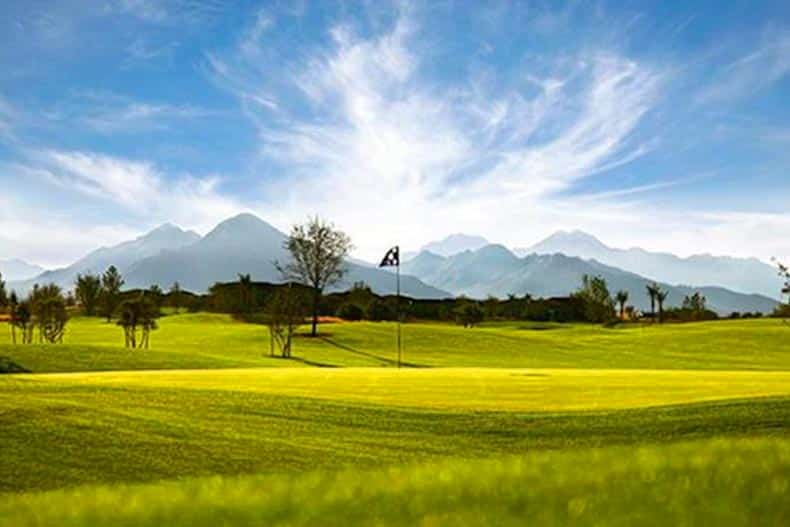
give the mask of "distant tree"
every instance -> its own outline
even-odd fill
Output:
[[[625,290],[619,290],[616,294],[615,299],[619,306],[619,314],[621,320],[625,318],[625,312],[626,304],[629,298],[629,293]]]
[[[651,310],[651,315],[655,321],[655,315],[656,311],[655,308],[658,294],[660,290],[660,286],[654,282],[646,285],[647,294],[650,298]]]
[[[585,318],[591,322],[601,323],[606,322],[613,318],[614,314],[614,303],[610,295],[606,281],[601,276],[594,276],[584,275],[582,278],[582,284],[579,290],[575,292],[572,296],[582,299],[585,305]]]
[[[2,277],[2,273],[0,273],[0,310],[4,310],[8,307],[9,301],[6,289],[6,284]]]
[[[182,292],[181,287],[178,281],[175,281],[171,287],[169,293],[171,304],[175,310],[176,313],[178,314],[182,305]]]
[[[275,348],[279,350],[280,354],[283,358],[290,358],[292,354],[292,340],[297,330],[304,322],[306,311],[304,298],[299,290],[289,286],[278,290],[273,294],[266,306],[266,319],[270,336],[270,355],[275,356]]]
[[[239,296],[239,311],[241,314],[250,315],[254,310],[254,305],[253,286],[251,276],[250,274],[238,274]]]
[[[484,312],[477,302],[461,298],[454,310],[457,323],[466,328],[471,328],[483,321],[484,316]]]
[[[686,295],[682,303],[682,308],[690,311],[700,313],[706,310],[706,297],[699,292],[696,292],[691,295]]]
[[[14,318],[19,301],[16,292],[12,290],[9,296],[8,301],[8,310],[10,317],[9,325],[10,327],[12,344],[16,344],[16,326],[14,323]]]
[[[81,307],[83,312],[87,316],[94,316],[98,307],[102,293],[102,279],[97,275],[85,274],[87,275],[78,274],[75,283],[75,292],[77,300]]]
[[[364,316],[365,312],[363,308],[359,305],[355,303],[351,302],[346,302],[339,307],[337,311],[337,316],[345,320],[352,321],[357,321],[361,320]]]
[[[787,295],[787,303],[782,305],[777,306],[772,316],[788,319],[786,318],[790,318],[790,268],[775,258],[771,260],[777,265],[778,273],[783,282],[780,293],[783,295]]]
[[[141,294],[135,297],[125,300],[119,304],[117,311],[117,324],[123,328],[125,340],[125,346],[132,349],[149,348],[150,332],[158,328],[156,318],[158,311],[155,305],[150,299],[150,295]]]
[[[350,238],[343,232],[335,229],[333,225],[316,217],[310,219],[306,224],[294,226],[284,245],[290,253],[290,260],[287,264],[275,263],[286,281],[295,281],[312,288],[311,316],[312,314],[311,335],[316,337],[319,305],[323,291],[328,287],[340,281],[345,274],[344,261],[352,247]]]
[[[656,300],[658,304],[659,316],[659,323],[663,323],[664,315],[664,303],[668,297],[669,291],[665,290],[659,288],[656,294]]]
[[[397,313],[394,305],[385,299],[379,298],[374,298],[368,305],[365,315],[365,318],[372,321],[387,321],[396,320],[397,316]]]
[[[164,293],[161,287],[157,284],[152,284],[149,288],[145,293],[149,300],[153,305],[155,309],[155,313],[157,317],[160,316],[161,308],[164,301]]]
[[[102,292],[101,297],[102,311],[108,322],[110,321],[117,310],[121,300],[121,289],[125,283],[121,275],[115,266],[110,266],[102,276]]]
[[[20,331],[22,344],[28,344],[32,342],[33,330],[33,316],[29,301],[26,300],[15,304],[11,313],[11,322],[13,329],[13,343],[16,344],[16,330]]]
[[[483,303],[483,309],[485,318],[491,320],[495,319],[499,317],[502,311],[499,299],[492,295],[489,295]]]
[[[30,300],[32,308],[32,313],[36,324],[39,330],[39,339],[44,342],[55,343],[62,342],[63,337],[68,319],[68,315],[66,307],[66,300],[60,287],[54,284],[49,284],[34,290]]]

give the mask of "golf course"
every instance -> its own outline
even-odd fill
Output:
[[[778,318],[672,324],[625,324],[613,326],[497,321],[470,328],[444,323],[404,323],[402,368],[397,368],[395,324],[386,322],[341,322],[321,324],[318,338],[297,333],[291,359],[271,356],[267,326],[236,321],[226,314],[171,314],[161,318],[148,349],[125,349],[121,328],[98,317],[74,317],[61,344],[12,345],[8,325],[0,325],[0,374],[0,525],[349,525],[525,524],[624,525],[783,525],[790,521],[790,327]]]

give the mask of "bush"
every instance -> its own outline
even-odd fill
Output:
[[[381,321],[396,320],[397,316],[396,308],[384,300],[379,298],[372,301],[368,306],[366,317],[368,320],[377,321]]]
[[[346,303],[341,305],[337,312],[337,316],[345,320],[352,321],[359,321],[363,319],[364,313],[363,309],[358,305],[354,303]]]

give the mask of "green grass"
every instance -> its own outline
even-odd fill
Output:
[[[80,484],[154,480],[187,476],[304,470],[315,468],[367,467],[431,460],[444,457],[469,458],[525,453],[537,449],[669,441],[698,437],[786,435],[790,427],[790,374],[762,372],[686,372],[542,370],[447,370],[337,369],[262,370],[69,374],[8,376],[0,379],[0,441],[7,455],[0,456],[0,491],[40,490]]]
[[[790,329],[779,320],[766,319],[655,326],[638,326],[610,329],[584,324],[550,326],[535,324],[495,324],[470,330],[447,324],[406,324],[403,328],[405,361],[409,366],[422,367],[683,369],[740,370],[790,370]],[[121,329],[99,319],[75,318],[69,324],[65,342],[61,345],[10,346],[8,329],[0,326],[0,357],[28,371],[49,372],[112,370],[234,368],[298,366],[389,367],[395,366],[395,330],[393,324],[364,322],[326,325],[322,328],[323,338],[315,339],[302,336],[295,341],[295,360],[270,359],[268,334],[266,327],[235,322],[223,315],[197,314],[164,317],[160,329],[152,334],[152,349],[132,351],[123,349]]]
[[[99,319],[77,318],[70,322],[65,345],[12,346],[6,326],[0,328],[0,370],[34,372],[0,376],[0,525],[350,525],[479,525],[569,524],[580,525],[784,525],[790,517],[790,329],[775,319],[611,328],[587,325],[492,324],[470,330],[443,324],[404,325],[406,369],[395,370],[394,325],[362,322],[323,326],[321,338],[298,337],[293,360],[270,358],[266,327],[235,322],[225,315],[193,314],[164,317],[149,350],[123,350],[120,329]]]
[[[395,467],[367,472],[351,471],[309,473],[302,475],[264,475],[194,479],[143,486],[97,487],[18,496],[0,503],[0,522],[17,527],[38,526],[133,526],[296,525],[622,525],[717,525],[722,526],[787,525],[790,519],[790,440],[724,440],[718,439],[659,446],[621,447],[563,452],[534,452],[524,456],[478,461],[447,461],[420,466]]]

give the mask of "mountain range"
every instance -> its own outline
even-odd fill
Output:
[[[521,258],[502,245],[491,244],[477,250],[469,250],[450,256],[442,256],[424,250],[414,258],[402,264],[403,272],[416,276],[425,282],[458,295],[481,298],[491,295],[503,298],[510,294],[522,295],[527,293],[536,297],[566,296],[578,288],[584,274],[604,277],[612,293],[619,290],[628,291],[630,304],[644,311],[650,311],[650,304],[645,287],[652,280],[634,273],[603,264],[597,261],[557,253],[551,254],[532,253]],[[695,287],[675,285],[659,282],[669,293],[665,306],[679,306],[686,295],[699,291],[707,298],[709,308],[721,314],[727,314],[734,311],[759,311],[765,313],[772,311],[777,305],[776,300],[761,295],[740,293],[716,286]]]
[[[417,298],[441,298],[463,294],[474,298],[529,294],[542,297],[567,295],[578,287],[584,274],[599,275],[606,279],[612,292],[623,289],[630,293],[631,303],[642,310],[650,309],[644,286],[655,279],[669,292],[667,306],[679,305],[685,296],[698,290],[707,297],[709,306],[720,313],[735,311],[771,311],[777,304],[776,299],[752,292],[778,293],[779,281],[771,267],[757,260],[704,256],[686,258],[636,249],[612,249],[585,232],[560,232],[521,252],[522,257],[502,245],[490,244],[483,237],[457,234],[427,245],[415,257],[402,261],[401,290],[405,295]],[[244,213],[224,221],[204,236],[168,223],[134,240],[93,251],[67,267],[43,272],[25,280],[8,279],[8,288],[24,294],[36,283],[54,283],[71,290],[78,273],[101,273],[114,264],[123,275],[128,288],[146,288],[155,283],[165,289],[178,280],[183,289],[205,293],[213,283],[237,280],[238,274],[250,274],[254,280],[273,282],[281,281],[274,262],[287,262],[289,256],[284,246],[285,234],[256,216]],[[382,270],[371,264],[350,258],[346,260],[347,275],[333,290],[347,289],[355,282],[364,282],[379,294],[395,293],[395,283],[390,269]]]
[[[174,225],[166,224],[134,240],[94,251],[67,267],[45,272],[29,280],[9,282],[9,288],[22,293],[30,290],[35,283],[54,283],[71,290],[78,273],[101,273],[112,264],[123,274],[126,288],[146,288],[155,283],[166,290],[177,280],[183,289],[195,292],[206,292],[214,282],[225,282],[237,280],[239,274],[250,274],[254,281],[281,282],[275,262],[287,262],[289,256],[284,246],[286,235],[253,214],[240,214],[221,223],[203,237],[192,231],[185,231]],[[346,265],[348,271],[343,281],[333,288],[339,290],[346,289],[356,282],[363,281],[379,294],[395,293],[396,285],[391,273],[347,260]],[[428,285],[413,277],[404,275],[401,279],[401,290],[406,295],[418,298],[442,298],[452,296],[450,293]]]
[[[0,259],[0,275],[6,280],[24,280],[38,275],[46,270],[40,266],[23,261],[19,259]]]
[[[652,252],[639,248],[622,249],[609,247],[593,236],[578,230],[569,232],[560,231],[531,247],[513,251],[521,257],[531,253],[542,254],[560,254],[595,260],[601,263],[650,278],[672,284],[681,284],[698,287],[715,285],[744,293],[758,293],[776,299],[780,298],[781,281],[775,268],[755,258],[737,258],[726,256],[715,256],[707,254],[694,255],[684,258],[668,253]]]

